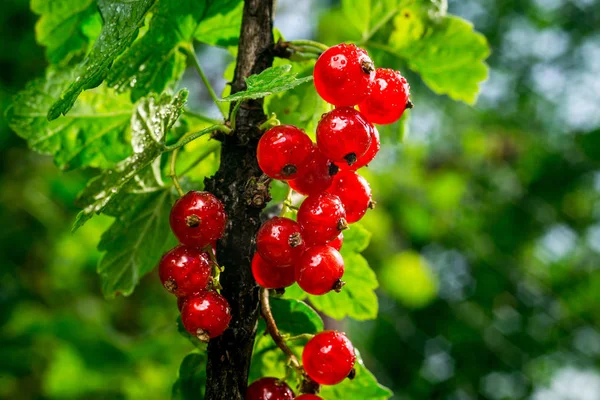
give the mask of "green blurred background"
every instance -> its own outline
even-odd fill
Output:
[[[493,52],[488,61],[492,70],[475,108],[435,95],[421,84],[418,77],[405,71],[412,85],[415,108],[411,115],[408,134],[401,144],[396,136],[384,135],[382,153],[367,172],[379,205],[363,221],[374,237],[365,255],[380,277],[380,315],[376,321],[343,323],[373,373],[395,392],[395,400],[469,400],[473,399],[600,400],[600,78],[600,2],[593,0],[450,0],[449,11],[472,21],[489,40]],[[173,327],[178,312],[172,299],[160,286],[154,273],[146,276],[131,297],[105,301],[95,270],[99,255],[95,247],[110,218],[97,216],[75,234],[69,232],[76,213],[72,200],[93,172],[60,172],[49,158],[30,151],[2,120],[0,134],[0,399],[167,399],[180,363],[192,346]],[[44,50],[34,42],[35,19],[26,0],[5,0],[1,7],[0,77],[2,110],[28,80],[42,75],[45,65]],[[314,37],[331,45],[340,27],[318,22],[335,4],[319,0],[287,1],[280,1],[277,25],[287,39]],[[206,67],[214,84],[223,86],[222,72],[230,57],[208,48],[215,63]],[[192,105],[208,107],[208,98],[192,73],[182,84],[192,90]]]

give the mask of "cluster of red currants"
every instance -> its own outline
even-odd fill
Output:
[[[223,204],[210,192],[191,191],[179,198],[172,208],[170,216],[170,227],[181,244],[165,254],[161,259],[158,270],[161,282],[167,290],[177,296],[183,325],[191,334],[206,342],[222,334],[227,328],[231,319],[231,311],[227,300],[215,291],[212,278],[214,269],[218,268],[215,255],[215,243],[224,234],[227,218]]]
[[[356,357],[353,346],[344,334],[334,331],[323,331],[309,340],[303,351],[302,357],[303,367],[307,375],[315,382],[325,385],[334,385],[339,383],[347,377],[352,375]],[[248,387],[246,395],[247,400],[291,400],[295,397],[292,389],[284,382],[275,378],[268,377],[259,379]],[[302,394],[294,399],[298,400],[323,400],[319,396],[312,394]]]
[[[274,217],[263,224],[256,237],[257,250],[252,263],[253,276],[262,287],[273,289],[285,288],[296,282],[306,292],[315,295],[322,295],[332,290],[339,291],[343,284],[344,263],[339,251],[343,242],[343,230],[348,228],[348,224],[359,221],[373,205],[369,183],[355,171],[371,162],[380,149],[379,133],[372,123],[387,124],[397,121],[407,107],[411,107],[408,82],[396,71],[382,68],[375,70],[373,63],[364,50],[352,44],[341,44],[330,48],[319,57],[314,68],[314,83],[319,95],[337,108],[323,115],[316,128],[316,144],[299,128],[289,125],[275,126],[264,133],[259,142],[257,152],[259,166],[270,178],[287,181],[291,189],[307,197],[298,208],[297,221],[288,218]]]

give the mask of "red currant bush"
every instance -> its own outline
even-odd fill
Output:
[[[295,272],[293,266],[283,267],[277,267],[269,263],[262,258],[259,253],[255,253],[252,262],[252,273],[257,283],[261,286],[267,289],[281,289],[292,285],[295,281]]]
[[[181,310],[181,316],[183,324],[186,330],[203,341],[207,342],[211,339],[221,335],[228,327],[231,317],[231,309],[226,299],[219,294],[213,291],[204,291],[191,296],[186,299]]]
[[[288,182],[289,186],[300,194],[307,195],[317,194],[326,190],[329,188],[333,180],[333,176],[338,172],[339,167],[326,157],[322,153],[315,145],[309,164],[307,164],[306,173],[300,177]]]
[[[350,166],[356,163],[358,159],[366,153],[371,143],[371,132],[373,127],[369,121],[360,113],[353,108],[347,107],[338,108],[324,115],[319,122],[316,130],[317,144],[321,152],[327,157],[336,162],[345,163]]]
[[[368,208],[373,206],[371,194],[371,189],[366,179],[353,171],[341,171],[335,178],[329,192],[340,199],[346,211],[346,218],[348,223],[353,223],[359,221],[365,214]]]
[[[180,245],[166,253],[160,261],[158,270],[160,279],[164,287],[170,292],[178,296],[187,296],[205,289],[210,281],[211,271],[211,266],[208,254],[196,248],[183,245]]]
[[[283,381],[276,379],[277,378],[265,377],[267,378],[262,378],[252,383],[247,389],[245,399],[248,400],[294,400],[294,394],[290,387]]]
[[[340,251],[342,247],[344,239],[344,236],[342,232],[340,232],[340,233],[336,238],[331,241],[327,243],[327,245],[334,248],[335,250]]]
[[[346,163],[337,163],[340,169],[348,169],[354,171],[367,165],[371,163],[379,151],[381,146],[379,132],[374,126],[371,132],[371,143],[366,153],[362,156],[357,159],[356,163],[350,166]]]
[[[182,244],[202,248],[212,243],[221,238],[225,230],[227,218],[223,204],[215,196],[208,192],[198,191],[190,191],[175,202],[170,214],[170,225],[173,232]]]
[[[321,295],[329,292],[332,290],[340,291],[344,283],[341,279],[344,273],[344,262],[342,257],[339,252],[332,247],[328,246],[316,246],[308,248],[295,265],[295,277],[298,284],[303,290],[310,294],[317,295]]]
[[[340,232],[347,228],[346,213],[341,200],[337,196],[326,193],[322,193],[317,195],[307,197],[303,202],[298,210],[297,219],[302,228],[304,240],[308,246],[319,244],[324,244],[336,238]]]
[[[295,400],[323,400],[322,398],[316,395],[312,394],[303,394],[295,398]]]
[[[340,44],[330,48],[321,54],[315,65],[314,72],[314,81],[315,87],[320,96],[326,101],[339,107],[344,106],[354,106],[364,99],[369,93],[375,74],[375,69],[372,61],[364,50],[352,44]]]
[[[279,267],[286,267],[292,265],[295,260],[304,252],[305,246],[302,236],[300,224],[288,218],[278,217],[274,217],[264,223],[259,230],[256,237],[257,250],[262,258],[274,266]]]
[[[342,333],[335,331],[325,331],[316,335],[308,342],[303,351],[302,360],[304,368],[309,377],[316,382],[325,385],[334,385],[339,383],[350,374],[354,366],[356,359],[354,348],[348,338]]]
[[[405,78],[397,71],[391,69],[377,68],[376,73],[371,92],[363,101],[359,103],[359,108],[361,112],[370,122],[377,124],[390,124],[395,122],[401,117],[409,102],[409,95],[410,87]]]
[[[293,179],[302,175],[305,171],[313,150],[313,145],[311,140],[302,130],[290,125],[280,125],[272,128],[265,132],[259,141],[257,151],[257,157],[260,168],[265,174],[274,179]]]

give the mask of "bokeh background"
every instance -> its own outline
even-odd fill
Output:
[[[377,321],[342,323],[378,380],[395,391],[395,400],[510,400],[600,400],[600,77],[600,2],[596,0],[450,0],[449,11],[472,21],[491,43],[490,75],[474,108],[432,93],[406,70],[416,104],[403,143],[395,135],[384,136],[382,154],[367,172],[379,205],[363,221],[374,237],[365,254],[380,278],[380,312]],[[69,233],[76,210],[72,201],[93,172],[60,172],[50,158],[33,153],[1,120],[0,135],[0,399],[167,399],[182,359],[192,346],[173,328],[177,310],[171,297],[161,288],[154,274],[147,275],[131,297],[105,301],[95,269],[99,254],[94,247],[111,219],[97,216],[75,234]],[[44,50],[35,43],[33,28],[36,20],[26,0],[5,0],[0,7],[0,69],[2,110],[28,80],[42,75],[45,65]],[[287,39],[314,38],[327,42],[336,27],[318,22],[335,2],[280,0],[277,25]],[[202,49],[214,62],[206,67],[217,88],[225,85],[220,74],[231,59],[225,51]],[[210,108],[209,99],[193,73],[182,84],[192,90],[192,106]]]

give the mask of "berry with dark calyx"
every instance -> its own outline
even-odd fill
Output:
[[[373,128],[372,124],[360,113],[355,109],[348,107],[337,108],[326,114],[323,117],[319,122],[316,130],[317,144],[320,150],[325,156],[334,161],[340,163],[345,163],[350,166],[356,163],[360,157],[364,155],[369,149],[371,142],[371,132]]]
[[[375,76],[375,69],[372,61],[364,50],[352,44],[340,44],[330,48],[320,55],[314,67],[314,84],[319,95],[326,101],[339,107],[344,106],[353,106],[359,103],[368,95]]]
[[[346,211],[346,219],[348,223],[353,223],[359,221],[365,214],[368,208],[372,208],[374,204],[372,201],[371,190],[367,180],[354,171],[341,171],[336,176],[329,190],[330,193],[339,197]]]
[[[295,398],[295,400],[323,400],[321,397],[313,394],[303,394]]]
[[[319,333],[312,338],[305,346],[302,356],[303,366],[307,374],[310,378],[318,383],[325,385],[334,385],[339,383],[351,374],[356,360],[354,348],[348,338],[342,333],[330,330]]]
[[[359,108],[361,112],[371,123],[378,124],[390,124],[395,122],[400,119],[406,108],[412,108],[412,104],[409,100],[410,90],[410,86],[404,77],[397,71],[391,69],[377,68],[376,73],[371,92],[363,101],[359,103]]]
[[[342,247],[344,238],[344,236],[342,232],[340,232],[340,234],[333,240],[327,243],[328,246],[332,247],[338,251],[340,251]]]
[[[309,196],[305,199],[298,210],[297,219],[302,228],[303,238],[308,246],[319,244],[324,244],[336,238],[341,231],[348,228],[345,209],[339,197],[325,192],[317,195]]]
[[[211,275],[211,262],[208,254],[194,247],[179,245],[165,254],[160,261],[158,271],[160,280],[166,289],[177,296],[187,296],[205,289],[210,281]]]
[[[181,312],[182,323],[187,331],[191,334],[197,337],[202,341],[207,342],[211,339],[221,335],[228,327],[231,317],[231,309],[226,299],[222,296],[214,291],[203,291],[187,298],[184,302]]]
[[[305,292],[314,295],[321,295],[330,292],[331,290],[340,291],[344,283],[341,279],[344,273],[344,262],[342,257],[339,252],[332,247],[321,245],[308,248],[295,265],[295,277],[298,284]]]
[[[371,143],[366,153],[362,156],[357,159],[356,163],[350,166],[345,162],[336,164],[341,170],[347,169],[355,171],[371,163],[379,151],[381,146],[379,132],[374,126],[371,132]]]
[[[312,141],[302,130],[290,125],[280,125],[272,128],[265,132],[259,141],[257,149],[257,157],[259,166],[263,172],[271,178],[283,180],[294,179],[302,175],[305,171],[311,156],[313,147]]]
[[[294,394],[290,387],[285,382],[276,378],[266,377],[253,382],[247,389],[245,399],[248,400],[294,400]]]
[[[306,173],[300,177],[293,180],[288,181],[289,186],[300,194],[307,195],[317,194],[326,190],[329,188],[333,180],[333,176],[338,172],[339,167],[326,157],[322,153],[319,149],[315,146],[311,159],[306,169]]]
[[[305,244],[303,240],[300,225],[296,222],[288,218],[280,217],[274,217],[264,223],[260,228],[256,237],[256,244],[258,252],[264,260],[277,267],[286,267],[292,265],[303,252],[305,248]]]
[[[269,263],[262,258],[258,252],[254,254],[252,262],[252,272],[255,279],[259,285],[267,289],[281,289],[292,285],[295,281],[295,272],[293,266],[283,267],[277,267]]]
[[[221,238],[225,230],[227,218],[223,204],[213,194],[203,191],[190,191],[175,202],[170,214],[170,225],[173,232],[181,243],[190,246],[202,248],[212,243]]]

